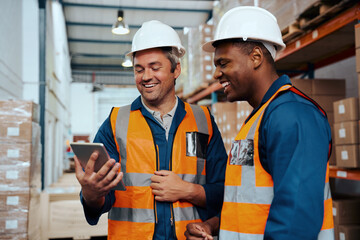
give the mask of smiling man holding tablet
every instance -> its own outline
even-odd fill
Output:
[[[176,32],[170,27],[158,21],[150,21],[144,23],[134,36],[132,50],[128,55],[133,59],[135,82],[141,95],[131,105],[113,108],[109,116],[101,126],[94,140],[103,144],[111,157],[96,174],[94,168],[99,153],[93,153],[83,171],[79,162],[76,158],[76,175],[82,187],[82,201],[86,218],[89,224],[95,225],[102,213],[109,212],[108,229],[108,239],[166,239],[170,240],[183,239],[187,224],[191,222],[200,222],[218,214],[222,205],[226,162],[227,156],[219,131],[208,108],[182,102],[175,94],[175,82],[181,72],[180,58],[186,53]],[[126,191],[111,190],[122,178],[126,186]]]

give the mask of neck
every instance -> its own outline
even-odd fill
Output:
[[[143,104],[145,104],[150,110],[160,112],[161,117],[166,114],[170,112],[174,107],[176,103],[176,96],[175,96],[170,99],[169,100],[159,104],[160,103],[154,103],[148,102],[144,99],[142,97]]]
[[[276,81],[279,77],[276,72],[274,72],[271,74],[267,73],[266,75],[262,74],[259,77],[260,81],[257,81],[257,83],[259,83],[254,85],[255,89],[253,97],[248,101],[251,106],[255,109],[256,108],[260,105],[262,100],[274,81]]]

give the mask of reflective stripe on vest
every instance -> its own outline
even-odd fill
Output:
[[[127,188],[126,191],[115,191],[116,200],[109,213],[109,224],[108,235],[109,239],[152,239],[154,233],[155,223],[157,219],[155,207],[154,196],[151,191],[150,185],[153,174],[159,168],[158,148],[155,144],[150,128],[147,123],[140,110],[131,111],[131,105],[119,108],[115,108],[110,116],[116,144],[120,154],[121,170],[124,174],[123,180]],[[186,181],[199,184],[206,184],[206,178],[205,171],[206,167],[206,159],[194,156],[183,156],[186,152],[186,132],[196,132],[206,134],[210,137],[206,143],[208,144],[212,136],[212,128],[210,114],[206,108],[185,103],[185,110],[187,113],[183,120],[178,127],[174,137],[172,158],[177,161],[171,161],[172,171]],[[174,202],[172,208],[172,215],[175,221],[175,231],[178,239],[184,239],[184,233],[188,223],[201,221],[198,213],[195,207],[188,202]]]
[[[258,131],[264,111],[270,102],[282,91],[291,90],[291,85],[286,85],[282,87],[243,125],[235,140],[253,140],[253,164],[234,165],[230,165],[231,153],[229,156],[226,172],[224,201],[221,216],[221,221],[219,237],[222,240],[232,239],[251,240],[258,240],[263,239],[266,224],[272,200],[274,196],[273,189],[273,182],[270,174],[268,174],[262,166],[260,161],[258,147]],[[334,238],[333,231],[332,203],[328,178],[328,166],[324,190],[324,217],[322,229],[319,234],[318,239],[324,240],[328,239],[330,240]]]

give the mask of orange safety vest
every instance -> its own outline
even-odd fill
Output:
[[[151,181],[150,178],[154,175],[154,171],[159,170],[159,152],[158,147],[155,143],[151,130],[140,110],[131,111],[131,105],[118,108],[113,108],[110,119],[115,142],[119,153],[119,157],[121,164],[121,170],[124,174],[123,180],[126,186],[126,191],[115,190],[115,201],[108,215],[108,239],[129,239],[136,240],[153,239],[155,224],[157,222],[156,205],[150,186]],[[170,159],[170,170],[179,175],[183,180],[201,185],[206,183],[206,158],[200,152],[209,144],[213,131],[209,112],[206,108],[185,103],[185,107],[186,115],[178,127],[174,139],[172,151],[172,159]],[[171,213],[173,218],[172,222],[178,239],[185,239],[184,233],[188,223],[201,221],[198,213],[196,209],[191,203],[183,201],[178,201],[171,204]],[[207,139],[200,141],[198,134],[201,133]]]
[[[240,147],[236,148],[234,142],[230,153],[226,169],[224,201],[221,216],[221,221],[219,237],[224,240],[231,239],[237,239],[256,240],[263,239],[266,224],[272,200],[274,196],[273,189],[273,181],[271,176],[262,166],[259,156],[258,144],[259,138],[259,128],[264,111],[271,101],[282,91],[290,90],[314,103],[319,108],[322,113],[326,115],[319,105],[292,86],[288,85],[284,85],[244,124],[235,139],[235,141],[239,140],[243,141]],[[324,216],[322,228],[318,236],[318,240],[330,240],[334,239],[334,228],[332,212],[332,202],[329,183],[329,164],[327,167],[324,195]],[[250,164],[230,164],[230,161],[254,161]],[[240,160],[236,160],[231,156],[238,155]],[[253,144],[253,148],[247,146],[248,141]]]

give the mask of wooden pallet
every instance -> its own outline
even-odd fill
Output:
[[[341,0],[343,1],[335,0],[322,0],[316,2],[306,9],[300,15],[297,20],[298,20],[300,29],[305,31],[306,30],[313,29],[340,12],[355,4],[357,2],[353,0]]]
[[[107,214],[102,215],[97,225],[93,226],[90,225],[86,222],[82,206],[79,199],[79,193],[50,193],[42,192],[41,201],[42,222],[41,226],[42,232],[42,240],[70,238],[79,240],[80,239],[90,239],[93,237],[103,237],[107,236]]]
[[[77,240],[82,239],[90,239],[93,237],[107,237],[107,214],[103,214],[100,219],[98,224],[94,226],[91,226],[86,222],[79,196],[79,194],[81,187],[76,178],[75,173],[65,173],[58,179],[59,180],[41,193],[41,220],[42,238],[43,240],[54,239],[72,238]]]
[[[282,36],[284,43],[286,43],[297,37],[303,33],[303,29],[302,31],[299,26],[299,22],[297,21],[295,21],[281,31],[282,35]]]

